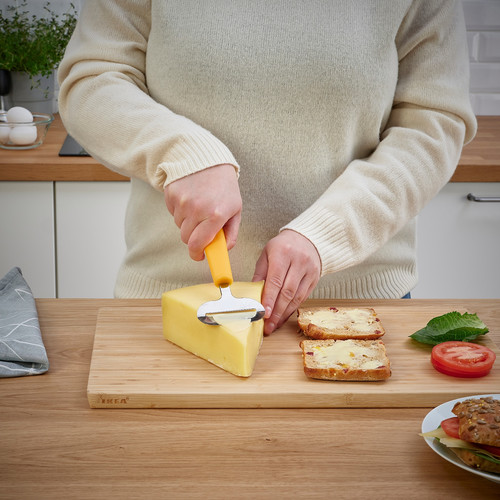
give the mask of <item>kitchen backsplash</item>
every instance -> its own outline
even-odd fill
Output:
[[[470,87],[471,102],[476,115],[500,115],[500,0],[462,0],[467,28],[471,72]]]

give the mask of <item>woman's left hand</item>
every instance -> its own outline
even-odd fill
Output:
[[[284,230],[268,242],[257,262],[254,275],[252,281],[266,280],[261,301],[266,311],[264,333],[268,335],[281,326],[310,294],[318,282],[321,275],[321,261],[316,248],[309,239],[292,230]]]

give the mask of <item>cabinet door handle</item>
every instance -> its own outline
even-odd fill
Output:
[[[500,202],[500,197],[487,197],[475,196],[474,194],[470,193],[467,195],[467,199],[471,201],[478,202]]]

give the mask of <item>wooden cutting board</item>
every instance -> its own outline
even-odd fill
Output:
[[[381,382],[340,382],[313,380],[304,375],[299,341],[304,337],[298,332],[296,319],[292,318],[279,330],[265,338],[252,377],[240,378],[224,371],[165,340],[162,334],[161,307],[108,307],[99,310],[88,383],[88,400],[92,408],[259,408],[300,407],[309,408],[332,407],[433,407],[455,398],[472,395],[498,393],[500,386],[500,361],[498,361],[488,376],[476,379],[460,379],[438,373],[430,364],[431,347],[411,340],[408,336],[426,325],[431,318],[450,311],[442,305],[419,307],[398,306],[398,301],[380,301],[375,307],[386,330],[383,338],[391,363],[392,375],[389,380]],[[500,359],[499,349],[488,334],[479,342],[493,349]],[[313,305],[327,305],[326,301],[315,300]]]

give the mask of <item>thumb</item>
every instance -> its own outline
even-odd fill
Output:
[[[229,250],[233,248],[236,243],[239,230],[239,226],[241,221],[241,216],[237,215],[228,220],[224,226],[224,232],[228,249]]]
[[[261,281],[266,279],[268,270],[268,260],[266,251],[264,250],[258,260],[255,268],[254,275],[252,279],[253,282]]]

